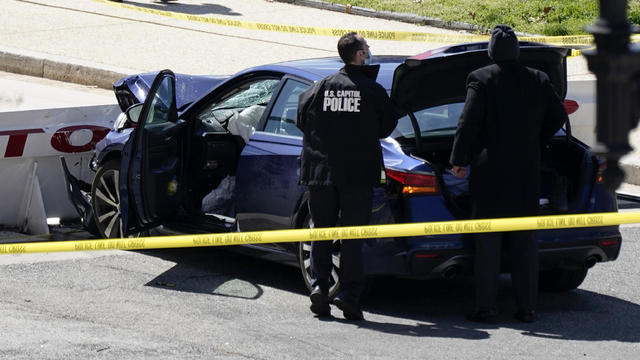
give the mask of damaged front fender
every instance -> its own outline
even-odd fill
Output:
[[[66,161],[64,157],[60,157],[68,198],[75,208],[81,219],[84,229],[95,235],[99,235],[93,214],[93,211],[91,203],[91,185],[83,181],[78,179],[72,175],[68,168]]]

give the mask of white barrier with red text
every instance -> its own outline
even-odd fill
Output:
[[[78,178],[90,183],[94,175],[87,166],[96,143],[102,139],[113,126],[114,121],[120,112],[119,106],[114,105],[103,105],[8,112],[0,112],[0,197],[2,204],[0,208],[0,225],[19,228],[30,233],[48,233],[46,217],[58,217],[64,219],[74,218],[78,216],[67,196],[64,179],[59,160],[61,156],[65,157],[71,173]]]

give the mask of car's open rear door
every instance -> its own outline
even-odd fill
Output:
[[[177,212],[179,205],[181,180],[181,136],[185,121],[178,120],[175,93],[175,74],[169,70],[163,70],[156,77],[140,113],[136,127],[124,148],[119,181],[120,185],[122,223],[125,236],[162,223]]]

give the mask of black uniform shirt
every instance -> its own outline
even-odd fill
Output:
[[[382,161],[381,149],[379,139],[389,136],[397,124],[397,115],[384,88],[375,81],[380,65],[367,66],[347,65],[338,72],[319,81],[300,96],[296,125],[304,132],[301,164],[300,183],[306,185],[373,186],[379,184]]]

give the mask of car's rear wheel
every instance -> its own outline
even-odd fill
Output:
[[[118,161],[113,160],[106,163],[98,169],[93,182],[91,192],[92,205],[95,222],[100,235],[104,238],[119,238],[123,237],[120,206],[119,179],[119,173],[120,165]]]
[[[586,277],[588,270],[586,267],[576,267],[574,268],[556,268],[541,272],[539,280],[540,289],[544,291],[553,292],[560,292],[573,290],[579,287]]]
[[[314,279],[311,269],[311,242],[300,242],[298,250],[298,259],[303,279],[308,289],[311,290]],[[329,281],[329,297],[331,298],[338,294],[340,285],[338,276],[340,265],[340,240],[332,240],[333,244],[332,249],[332,269]],[[313,228],[313,222],[310,215],[307,214],[303,223],[303,228]]]

